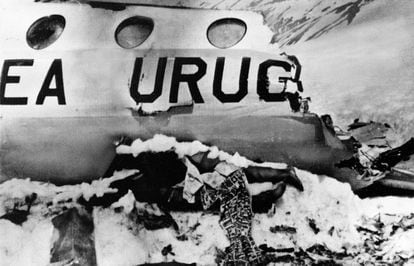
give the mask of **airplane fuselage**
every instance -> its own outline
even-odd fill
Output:
[[[61,184],[87,181],[101,177],[115,156],[114,141],[123,136],[147,139],[156,134],[166,134],[181,140],[198,140],[230,152],[237,152],[250,158],[288,163],[318,173],[328,174],[350,183],[356,189],[366,185],[350,178],[355,174],[350,170],[336,169],[334,163],[353,155],[336,138],[329,133],[316,115],[293,112],[284,94],[282,80],[289,80],[294,87],[301,80],[297,65],[286,56],[282,56],[276,46],[270,44],[271,32],[263,23],[262,16],[253,12],[179,9],[155,7],[131,6],[119,11],[92,8],[88,5],[22,2],[7,1],[3,2],[2,24],[14,26],[1,28],[0,126],[1,140],[0,152],[1,182],[13,178],[29,178]],[[13,15],[24,7],[26,14],[19,17]]]

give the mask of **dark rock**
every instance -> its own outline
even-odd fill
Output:
[[[335,228],[333,225],[329,230],[328,233],[331,237],[332,236]]]
[[[27,215],[28,217],[29,213],[27,210],[22,210],[14,209],[0,217],[0,219],[10,220],[9,221],[17,225],[22,225],[27,219]]]
[[[275,233],[280,232],[284,232],[288,233],[293,234],[297,232],[296,229],[296,228],[288,226],[282,225],[277,225],[273,227],[270,227],[270,232]]]
[[[316,235],[317,234],[321,231],[320,230],[316,225],[315,220],[310,218],[306,218],[308,219],[308,223],[310,227]]]
[[[161,252],[163,256],[171,255],[175,256],[175,253],[171,250],[173,250],[172,247],[172,245],[170,244],[166,246],[162,249],[162,251]]]
[[[7,213],[0,217],[0,219],[5,219],[17,225],[22,225],[26,220],[27,222],[27,217],[30,213],[30,209],[33,203],[36,199],[38,194],[34,193],[33,192],[30,196],[26,196],[25,199],[25,203],[27,206],[27,210],[23,210],[17,209],[17,208],[16,204],[13,209],[7,212]]]

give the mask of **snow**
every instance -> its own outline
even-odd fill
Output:
[[[392,260],[394,255],[395,256],[402,256],[406,258],[410,258],[414,257],[414,229],[412,229],[405,232],[401,233],[398,233],[392,237],[391,238],[385,246],[383,251],[382,252],[384,255],[386,259]]]
[[[16,225],[6,220],[0,219],[0,265],[9,266],[34,265],[49,265],[50,256],[50,251],[52,243],[51,241],[53,232],[53,226],[50,220],[43,217],[35,217],[31,216],[28,221],[21,226]]]
[[[71,185],[57,186],[53,184],[34,181],[29,180],[31,179],[12,179],[5,182],[0,185],[0,201],[4,204],[0,204],[0,216],[4,214],[6,207],[13,207],[11,206],[7,206],[8,203],[12,203],[17,199],[24,200],[24,197],[29,196],[33,193],[36,193],[38,198],[46,199],[55,204],[60,202],[70,200],[68,199],[75,200],[82,196],[87,200],[94,195],[101,196],[106,193],[117,191],[109,187],[110,183],[116,180],[122,179],[137,172],[137,170],[127,170],[120,172],[116,172],[112,177],[103,179],[95,180],[90,183],[82,183],[78,185]]]
[[[169,137],[161,134],[157,134],[152,138],[145,141],[138,139],[134,140],[131,146],[123,145],[118,146],[116,150],[117,154],[132,154],[135,156],[143,152],[149,151],[158,152],[166,151],[174,149],[181,159],[186,155],[193,155],[200,151],[207,151],[208,147],[197,140],[190,143],[184,143],[182,144],[178,143],[174,137]]]
[[[193,233],[189,240],[183,241],[177,240],[175,232],[170,229],[162,229],[153,231],[149,231],[142,228],[136,228],[136,225],[131,222],[124,213],[121,214],[115,213],[111,210],[96,209],[94,213],[94,217],[96,225],[96,235],[95,237],[98,265],[132,265],[141,264],[145,262],[151,263],[160,262],[173,259],[182,262],[192,262],[196,261],[203,265],[210,265],[214,262],[215,256],[215,248],[219,248],[223,249],[229,244],[218,223],[218,216],[206,215],[204,216],[200,213],[186,214],[172,214],[180,227],[188,228],[198,222],[201,224]],[[161,250],[170,243],[176,256],[169,256],[166,258],[161,254]],[[128,230],[128,226],[135,229]]]
[[[297,168],[297,173],[305,188],[304,193],[288,186],[283,196],[276,203],[275,214],[256,214],[253,221],[252,234],[257,244],[264,244],[277,248],[308,248],[315,244],[321,244],[334,251],[358,254],[365,241],[356,229],[360,226],[369,228],[378,215],[394,215],[394,224],[398,217],[414,213],[414,198],[386,197],[371,199],[361,199],[354,195],[349,185],[341,183],[330,177],[315,175]],[[134,208],[138,212],[147,212],[160,215],[162,211],[155,205],[135,201],[133,194],[130,192],[109,208],[96,207],[93,211],[95,230],[95,245],[98,265],[135,265],[147,262],[177,261],[191,263],[196,261],[201,265],[213,265],[218,250],[223,250],[229,243],[218,223],[219,216],[208,212],[184,213],[175,211],[171,214],[179,227],[179,234],[170,228],[151,231],[146,229],[131,217]],[[77,206],[76,199],[81,196],[99,195],[108,190],[109,180],[116,180],[128,176],[135,171],[126,170],[115,173],[114,177],[95,181],[91,184],[85,184],[58,187],[51,184],[14,179],[0,185],[0,215],[13,208],[14,204],[24,205],[24,198],[34,192],[38,195],[27,221],[21,227],[6,220],[0,220],[0,265],[47,265],[49,258],[49,253],[53,240],[51,218],[62,211],[66,207]],[[136,140],[131,146],[125,146],[120,149],[124,152],[137,153],[150,150],[160,151],[174,149],[182,155],[196,153],[198,148],[203,151],[213,149],[198,142],[191,143],[177,142],[174,138],[158,135],[151,140],[145,141]],[[392,261],[394,257],[402,254],[409,258],[414,251],[410,241],[414,231],[411,229],[406,231],[399,230],[385,242],[383,252],[387,253],[385,259]],[[215,149],[215,154],[243,166],[251,162],[240,155],[234,156]],[[296,228],[296,233],[282,232],[270,233],[269,228],[279,225],[289,226]],[[250,190],[254,193],[270,188],[272,184],[251,184]],[[171,244],[174,255],[163,256],[160,250]],[[309,224],[313,220],[319,232],[315,233]],[[180,235],[185,235],[184,240],[176,237]],[[157,145],[153,145],[153,139],[157,139]],[[389,229],[393,223],[388,222]]]
[[[222,161],[226,161],[239,167],[256,166],[270,167],[278,169],[286,167],[286,164],[282,163],[269,162],[261,163],[256,163],[242,156],[236,152],[236,153],[232,155],[226,152],[220,150],[215,146],[209,147],[203,144],[199,141],[185,142],[179,142],[173,137],[160,134],[155,134],[153,138],[143,141],[139,139],[134,140],[130,146],[126,145],[121,145],[116,148],[116,152],[119,154],[131,154],[134,156],[147,151],[160,152],[174,150],[180,158],[187,156],[191,156],[199,152],[208,152],[208,158],[218,158]]]
[[[265,215],[256,215],[255,222],[258,226],[254,227],[254,234],[256,239],[260,239],[259,243],[264,242],[271,246],[280,246],[279,236],[289,247],[299,246],[305,249],[316,243],[321,244],[325,244],[331,250],[339,251],[343,248],[349,245],[358,245],[361,241],[355,229],[359,217],[363,211],[359,206],[361,200],[353,194],[349,186],[338,182],[328,177],[314,175],[304,171],[300,171],[296,172],[302,181],[305,188],[305,192],[299,192],[293,188],[288,187],[286,192],[281,199],[276,204],[276,215],[270,218]],[[274,236],[267,233],[270,226],[276,225],[285,225],[297,228],[297,233],[293,238],[283,233],[278,233]],[[314,234],[308,223],[308,219],[313,219],[320,230],[319,234]],[[327,232],[334,226],[334,233],[331,237]]]
[[[368,198],[362,201],[364,211],[365,215],[369,216],[373,216],[377,214],[383,214],[387,213],[396,214],[407,214],[414,213],[413,199],[409,197],[403,197],[388,196],[384,197]]]

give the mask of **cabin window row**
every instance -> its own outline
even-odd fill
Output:
[[[65,29],[66,21],[62,15],[52,15],[43,17],[35,21],[29,28],[26,35],[26,39],[29,46],[36,50],[40,50],[46,48],[59,39]],[[123,48],[128,49],[136,48],[144,43],[152,33],[154,28],[154,22],[151,18],[140,16],[133,16],[122,21],[115,30],[114,38],[118,45]],[[235,18],[224,18],[214,21],[208,28],[206,34],[208,41],[216,48],[224,49],[232,47],[241,41],[245,36],[247,28],[246,24],[242,20]]]

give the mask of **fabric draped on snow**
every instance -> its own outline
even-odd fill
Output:
[[[262,263],[263,259],[261,251],[255,243],[251,235],[251,227],[253,215],[251,204],[251,199],[245,183],[246,178],[244,172],[240,169],[238,169],[226,177],[226,178],[217,189],[209,188],[206,184],[202,189],[201,193],[203,208],[208,210],[218,199],[220,202],[220,226],[226,231],[226,235],[230,241],[230,245],[226,250],[226,255],[223,263],[226,265],[253,265]]]

